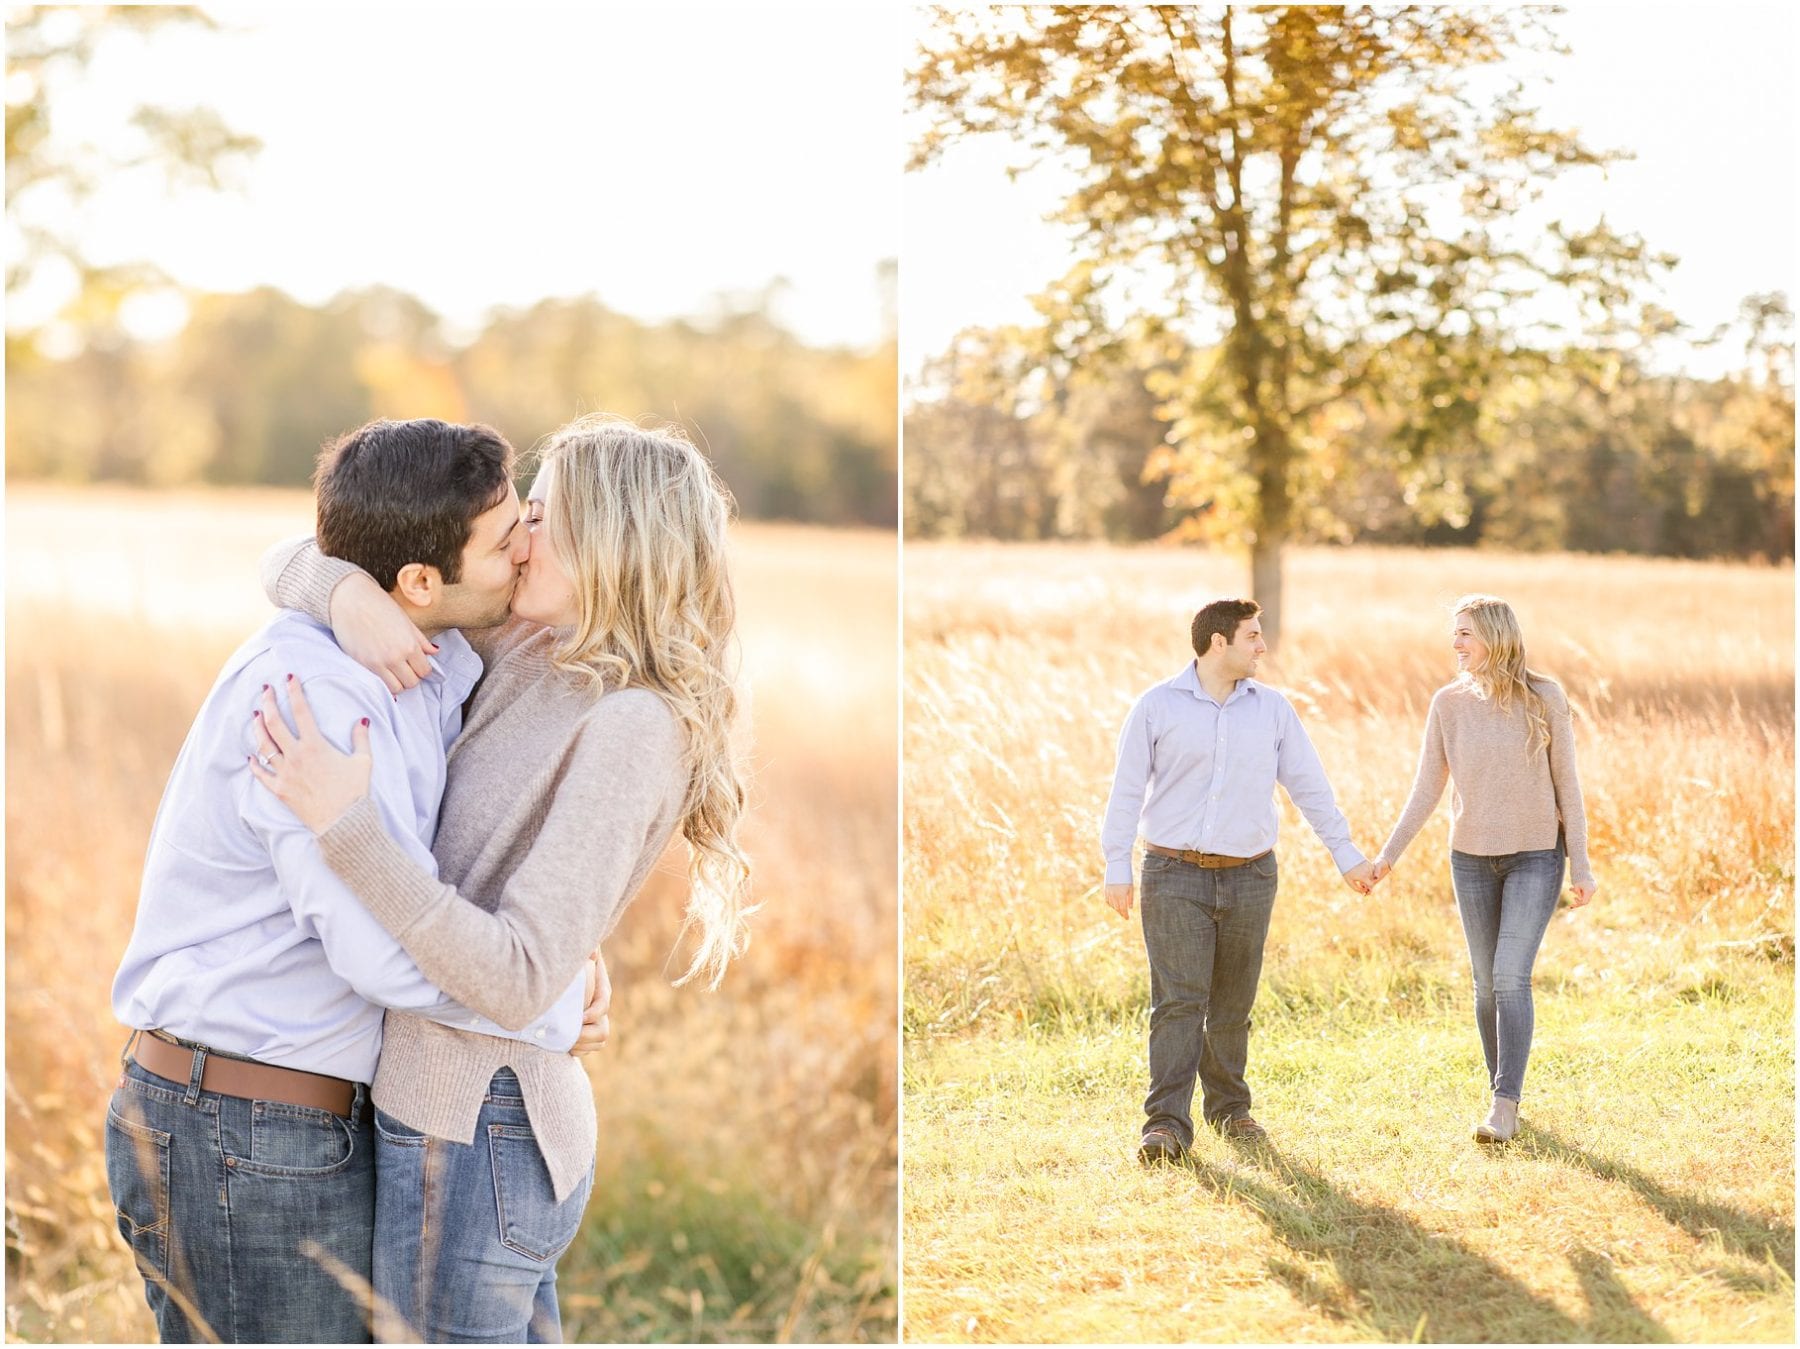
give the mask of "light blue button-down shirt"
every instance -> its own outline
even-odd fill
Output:
[[[566,1051],[579,1033],[585,990],[585,971],[546,1014],[520,1030],[508,1030],[444,996],[325,863],[309,830],[249,773],[245,757],[254,750],[252,720],[264,684],[272,686],[286,711],[285,676],[299,677],[322,734],[346,750],[352,724],[368,717],[373,766],[370,793],[391,835],[428,873],[437,874],[432,852],[448,747],[460,730],[462,703],[481,673],[481,661],[458,632],[440,633],[433,673],[396,700],[378,678],[342,653],[328,630],[304,615],[284,611],[230,657],[196,719],[165,790],[149,843],[134,931],[112,989],[113,1012],[126,1026],[153,1028],[263,1062],[363,1082],[372,1080],[380,1048],[384,1007],[402,1009],[468,1030]]]
[[[1114,779],[1102,829],[1106,884],[1129,884],[1133,881],[1132,852],[1136,837],[1166,847],[1240,857],[1254,857],[1275,846],[1279,826],[1273,791],[1279,781],[1344,873],[1366,860],[1351,840],[1347,821],[1337,806],[1320,761],[1291,704],[1281,693],[1250,678],[1241,679],[1222,706],[1205,690],[1192,661],[1177,676],[1151,688],[1135,702],[1119,738]]]

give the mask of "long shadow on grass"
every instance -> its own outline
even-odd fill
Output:
[[[1195,1161],[1199,1184],[1216,1195],[1247,1204],[1291,1251],[1311,1262],[1329,1261],[1337,1280],[1324,1282],[1298,1262],[1272,1261],[1269,1270],[1303,1303],[1374,1338],[1392,1341],[1485,1342],[1668,1342],[1672,1337],[1636,1305],[1602,1258],[1578,1252],[1572,1261],[1590,1300],[1591,1320],[1579,1322],[1487,1258],[1448,1236],[1428,1230],[1400,1211],[1352,1197],[1306,1165],[1267,1145],[1242,1153],[1260,1172]],[[1520,1230],[1520,1241],[1532,1240],[1528,1231]]]
[[[1700,1241],[1716,1235],[1726,1250],[1761,1264],[1774,1263],[1792,1279],[1795,1271],[1795,1226],[1748,1213],[1692,1195],[1673,1191],[1642,1171],[1568,1143],[1553,1132],[1527,1123],[1522,1126],[1517,1144],[1535,1156],[1582,1168],[1602,1179],[1622,1183],[1670,1223]]]

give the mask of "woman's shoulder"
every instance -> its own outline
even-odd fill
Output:
[[[1554,679],[1536,672],[1528,672],[1527,681],[1532,691],[1538,694],[1551,709],[1560,712],[1567,711],[1569,707],[1567,696],[1561,685]]]
[[[1479,691],[1469,679],[1460,676],[1439,687],[1434,693],[1431,700],[1432,707],[1441,713],[1462,702],[1480,702]]]
[[[606,690],[582,717],[582,726],[586,736],[614,751],[629,746],[636,752],[649,756],[667,755],[678,758],[682,748],[682,732],[674,711],[663,697],[651,690],[639,687],[626,687]]]

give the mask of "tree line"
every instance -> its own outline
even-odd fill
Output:
[[[1547,353],[1476,390],[1458,386],[1429,347],[1392,353],[1392,382],[1311,412],[1302,430],[1311,452],[1292,468],[1296,541],[1504,547],[1693,557],[1792,558],[1794,549],[1794,396],[1787,307],[1780,295],[1746,300],[1739,326],[1746,359],[1735,373],[1709,379],[1657,372],[1640,354],[1576,347]],[[1170,338],[1121,338],[1108,357],[1070,366],[1047,358],[1041,331],[1010,328],[970,331],[924,368],[905,418],[905,521],[909,538],[982,536],[996,539],[1234,540],[1242,527],[1247,468],[1226,427],[1198,440],[1183,410],[1205,399],[1221,354]],[[1438,423],[1426,437],[1413,425],[1422,407]]]
[[[6,340],[7,477],[148,484],[302,484],[323,441],[376,416],[490,422],[522,449],[580,413],[603,410],[679,423],[708,451],[748,517],[891,526],[896,522],[898,389],[893,328],[873,351],[812,348],[782,328],[769,311],[774,291],[725,303],[708,319],[645,323],[613,311],[592,297],[557,299],[495,314],[471,340],[451,340],[437,316],[415,298],[387,287],[353,291],[313,307],[268,286],[244,293],[186,295],[188,321],[167,341],[138,341],[127,318],[148,299],[178,293],[175,281],[147,259],[101,264],[88,256],[70,224],[100,184],[115,174],[155,170],[173,187],[216,190],[231,184],[262,147],[209,108],[126,102],[103,130],[66,122],[63,94],[91,80],[102,47],[136,41],[140,60],[160,33],[214,30],[215,20],[198,6],[17,6],[7,11],[7,217],[14,236],[5,278],[9,305],[47,279],[70,278],[67,304],[37,327],[9,323]],[[893,263],[878,278],[891,294]]]
[[[1087,5],[935,10],[906,77],[920,125],[911,165],[922,169],[967,139],[1000,138],[1016,150],[1015,172],[1056,162],[1070,183],[1056,217],[1070,229],[1073,265],[1035,298],[1042,327],[967,334],[926,373],[907,425],[907,527],[916,534],[966,532],[1011,537],[1198,535],[1244,547],[1269,641],[1279,639],[1284,544],[1312,538],[1378,538],[1666,551],[1791,553],[1792,374],[1698,383],[1655,374],[1643,351],[1684,334],[1679,320],[1656,302],[1655,279],[1676,260],[1630,231],[1532,214],[1556,178],[1595,173],[1621,156],[1543,118],[1530,64],[1560,50],[1549,7]],[[1766,295],[1748,305],[1764,342],[1788,320],[1785,299]]]
[[[450,342],[437,315],[410,295],[380,288],[349,292],[315,308],[266,286],[246,293],[194,295],[185,327],[166,341],[132,339],[104,293],[86,296],[79,351],[47,354],[42,341],[8,339],[7,470],[9,478],[154,484],[305,484],[322,442],[373,417],[429,417],[491,423],[523,450],[579,413],[601,410],[678,422],[707,450],[748,518],[888,526],[896,523],[898,391],[894,342],[866,351],[810,347],[776,323],[761,296],[705,321],[640,322],[589,298],[548,299],[526,309],[498,312],[469,342]]]

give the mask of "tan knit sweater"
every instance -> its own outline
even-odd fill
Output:
[[[1554,681],[1538,680],[1532,686],[1543,697],[1550,733],[1548,749],[1532,749],[1526,710],[1517,698],[1504,713],[1481,695],[1472,681],[1462,677],[1437,691],[1430,705],[1418,767],[1407,803],[1378,857],[1394,864],[1438,805],[1447,780],[1452,786],[1451,848],[1483,857],[1554,848],[1560,828],[1565,836],[1573,883],[1593,884],[1587,849],[1587,822],[1575,762],[1571,715],[1566,695]]]
[[[366,797],[319,838],[323,856],[440,989],[504,1025],[523,1025],[553,1004],[618,919],[664,851],[677,824],[688,781],[682,732],[663,699],[642,689],[613,690],[598,698],[550,665],[556,631],[517,620],[490,633],[469,633],[488,669],[471,700],[462,734],[449,751],[447,780],[434,847],[440,878],[426,876],[387,835]],[[576,1058],[390,1011],[372,1095],[377,1105],[404,1124],[435,1136],[470,1144],[490,1078],[502,1066],[514,1070],[559,1203],[578,1184],[595,1156],[597,1125],[590,1081]],[[264,569],[275,602],[327,621],[331,590],[353,567],[323,556],[309,543]]]

